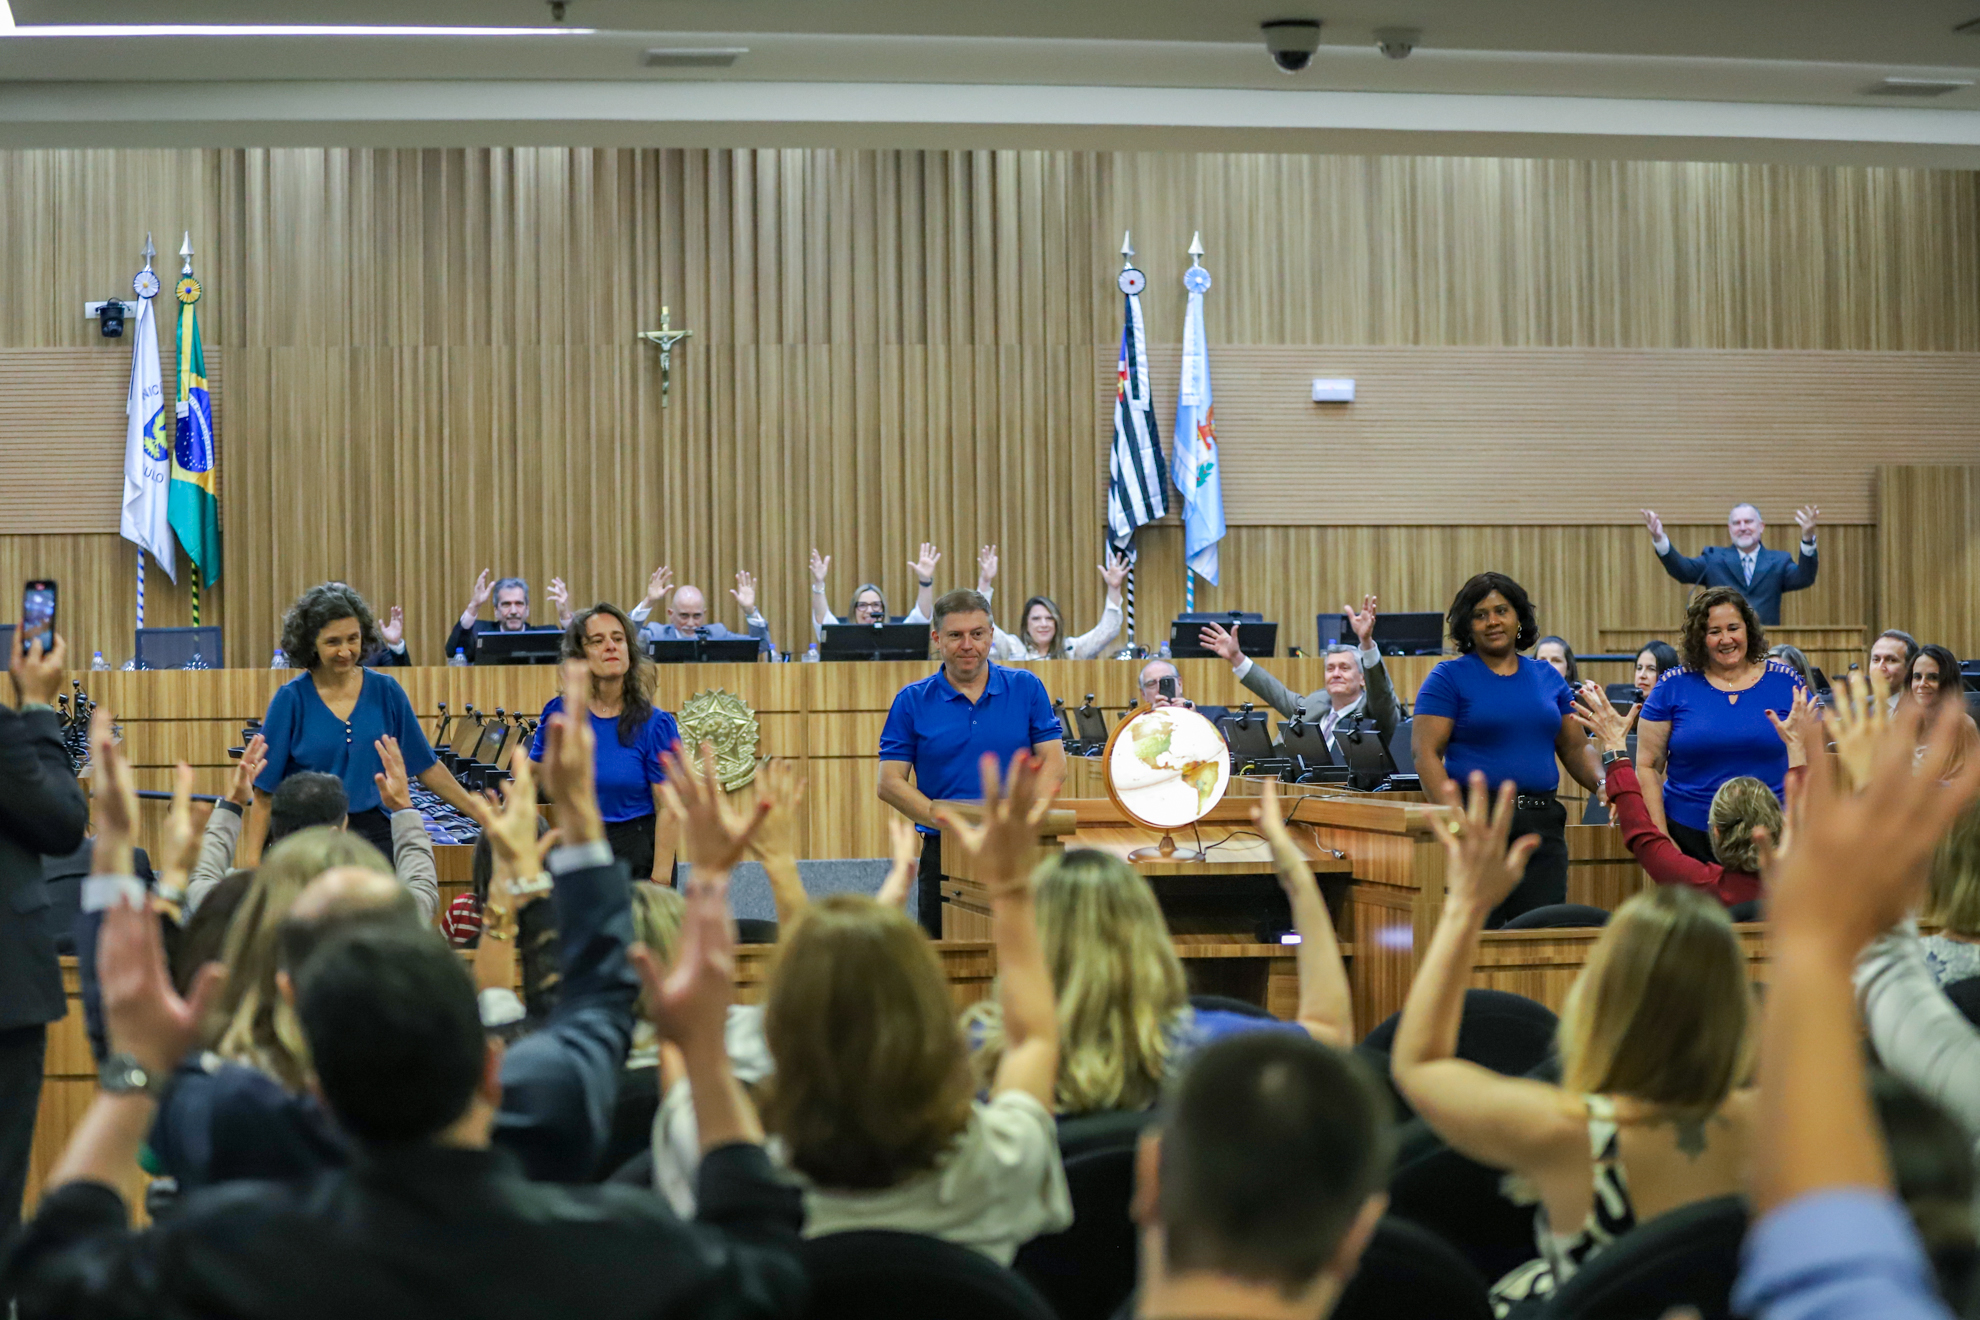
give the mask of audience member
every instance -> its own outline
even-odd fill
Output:
[[[1554,667],[1561,675],[1571,689],[1579,690],[1581,679],[1577,662],[1571,646],[1561,637],[1550,635],[1540,639],[1534,650],[1535,658]]]
[[[42,1084],[47,1023],[60,1021],[68,1011],[52,928],[46,917],[49,904],[42,855],[70,853],[82,844],[88,812],[64,745],[54,703],[64,678],[67,644],[58,633],[30,640],[27,650],[11,646],[8,665],[16,705],[0,708],[0,849],[0,1242],[4,1242],[19,1219]]]
[[[755,578],[747,571],[739,570],[731,593],[743,613],[747,633],[735,633],[718,621],[710,622],[705,593],[698,587],[687,584],[673,590],[671,569],[663,564],[650,578],[646,595],[630,613],[629,620],[639,626],[638,641],[643,645],[658,641],[690,640],[698,636],[710,640],[756,639],[761,655],[770,656],[774,651],[766,618],[757,607]],[[665,599],[671,590],[673,598],[667,607],[665,622],[648,622],[651,611]]]
[[[1933,777],[1943,779],[1955,778],[1968,759],[1980,751],[1980,730],[1970,712],[1957,659],[1948,648],[1934,644],[1922,646],[1911,658],[1904,676],[1903,698],[1918,709],[1928,724],[1934,710],[1943,703],[1959,713],[1953,721],[1956,739],[1946,763],[1924,767]]]
[[[1395,690],[1372,638],[1378,598],[1369,594],[1359,610],[1343,607],[1360,645],[1328,645],[1323,656],[1324,688],[1300,698],[1241,651],[1237,638],[1238,623],[1228,630],[1213,622],[1202,629],[1200,643],[1232,665],[1233,675],[1246,689],[1259,695],[1286,720],[1296,719],[1319,725],[1337,764],[1343,762],[1335,731],[1341,726],[1357,727],[1366,719],[1372,719],[1385,744],[1394,737],[1401,718]]]
[[[470,601],[447,638],[445,649],[447,660],[452,661],[457,655],[472,665],[478,660],[478,637],[491,632],[521,632],[529,629],[530,604],[528,583],[520,577],[505,577],[490,584],[490,571],[484,568],[475,581]],[[552,577],[549,592],[558,617],[558,627],[569,625],[568,590],[560,579]],[[488,602],[492,593],[495,604],[495,618],[491,621],[478,619],[480,608]],[[374,654],[381,648],[374,646],[369,654]],[[291,666],[300,663],[291,656]]]
[[[216,801],[202,832],[199,853],[181,900],[186,912],[196,911],[209,893],[233,867],[246,814],[253,804],[253,784],[266,762],[266,740],[258,731],[248,740],[230,778],[228,791]],[[270,835],[277,829],[275,804],[271,797]],[[300,779],[315,772],[304,772],[291,779]],[[342,782],[338,781],[338,793],[342,795]]]
[[[1812,587],[1817,573],[1816,526],[1820,510],[1811,504],[1797,511],[1795,519],[1802,533],[1797,559],[1762,546],[1765,524],[1756,506],[1744,502],[1731,509],[1727,524],[1732,547],[1706,546],[1695,560],[1679,554],[1665,535],[1658,514],[1645,508],[1641,512],[1661,563],[1670,577],[1681,583],[1736,589],[1751,602],[1761,623],[1779,625],[1783,593]]]
[[[924,838],[915,914],[931,938],[942,939],[941,836],[932,809],[937,800],[973,800],[978,785],[977,762],[986,753],[994,754],[1002,766],[1027,749],[1041,760],[1047,792],[1055,791],[1065,775],[1063,731],[1042,681],[1028,670],[1003,667],[991,661],[992,627],[988,602],[975,591],[957,590],[936,601],[932,638],[943,665],[937,673],[905,687],[895,696],[880,737],[878,798],[915,822]]]
[[[1157,658],[1146,661],[1138,672],[1137,685],[1137,702],[1153,708],[1182,708],[1196,711],[1214,724],[1229,714],[1227,708],[1216,706],[1199,706],[1183,694],[1183,679],[1177,666],[1169,660]]]
[[[1911,662],[1920,650],[1919,645],[1911,634],[1897,629],[1883,631],[1872,643],[1869,652],[1868,671],[1874,680],[1881,677],[1889,706],[1895,710],[1907,689],[1907,679]]]
[[[592,783],[606,820],[607,838],[614,856],[625,862],[634,877],[672,884],[675,847],[671,830],[660,808],[660,785],[666,780],[661,755],[680,740],[675,717],[654,705],[655,665],[642,647],[633,644],[634,624],[615,606],[602,602],[580,613],[566,630],[560,651],[567,662],[582,662],[590,676],[586,707],[596,752]],[[530,759],[542,761],[552,714],[564,708],[562,693],[547,702],[529,751]]]
[[[889,622],[928,623],[932,621],[934,606],[934,573],[942,553],[930,543],[922,543],[919,557],[908,564],[919,582],[915,607],[905,616],[894,620],[889,617],[884,592],[874,583],[861,583],[855,590],[847,612],[846,623],[873,624]],[[829,608],[824,584],[831,562],[831,556],[823,556],[813,547],[810,558],[811,594],[815,639],[823,641],[825,627],[842,622]]]
[[[1710,894],[1729,908],[1760,898],[1759,853],[1753,836],[1758,829],[1777,839],[1782,827],[1781,802],[1762,780],[1749,776],[1729,778],[1715,790],[1707,816],[1714,860],[1702,862],[1685,853],[1650,819],[1627,748],[1627,721],[1593,685],[1577,694],[1573,715],[1592,735],[1600,749],[1608,798],[1626,845],[1648,875],[1658,884],[1686,885]],[[1805,741],[1820,734],[1804,691],[1797,690],[1790,718],[1774,725],[1790,751],[1789,781],[1805,766]]]
[[[1451,810],[1432,819],[1447,854],[1446,893],[1440,919],[1408,993],[1392,1052],[1392,1073],[1403,1096],[1428,1126],[1460,1153],[1513,1175],[1519,1199],[1535,1203],[1539,1258],[1496,1283],[1494,1300],[1503,1304],[1549,1294],[1603,1248],[1634,1226],[1688,1204],[1742,1191],[1752,1134],[1751,1096],[1742,1090],[1753,1062],[1752,1002],[1743,950],[1721,906],[1686,886],[1661,886],[1628,899],[1605,928],[1569,992],[1559,1025],[1560,1085],[1503,1076],[1455,1056],[1463,998],[1485,920],[1515,887],[1539,840],[1530,834],[1508,845],[1516,794],[1504,783],[1494,801],[1483,772],[1472,772],[1467,800],[1449,783],[1441,796]]]
[[[240,854],[249,865],[258,858],[268,831],[271,794],[292,774],[306,770],[321,771],[341,778],[348,796],[348,825],[382,851],[394,847],[395,828],[387,813],[400,807],[384,801],[388,773],[408,772],[454,808],[472,817],[475,809],[470,796],[435,757],[404,690],[389,676],[360,667],[358,658],[377,647],[377,628],[367,604],[353,589],[337,584],[322,584],[304,593],[284,616],[284,649],[300,674],[277,690],[262,723],[267,762],[257,778]]]
[[[1938,845],[1932,857],[1928,892],[1922,919],[1938,927],[1936,933],[1924,937],[1920,947],[1934,979],[1941,987],[1980,975],[1980,812],[1968,812],[1958,819]]]
[[[993,658],[1002,661],[1061,659],[1092,659],[1100,657],[1119,634],[1122,624],[1122,587],[1130,568],[1128,559],[1109,550],[1107,561],[1099,569],[1107,588],[1103,615],[1092,631],[1067,639],[1058,606],[1048,597],[1037,594],[1026,601],[1020,613],[1020,634],[1014,635],[993,627]],[[980,549],[978,592],[990,600],[998,570],[997,546],[988,544]]]
[[[1871,1096],[1890,1165],[1894,1191],[1916,1233],[1932,1267],[1939,1296],[1951,1306],[1960,1307],[1973,1297],[1976,1272],[1980,1270],[1980,1238],[1976,1234],[1973,1208],[1976,1192],[1975,1158],[1967,1137],[1955,1118],[1922,1091],[1886,1070],[1876,1069],[1870,1077]]]
[[[1208,1046],[1170,1089],[1157,1125],[1143,1135],[1138,1153],[1132,1213],[1141,1233],[1139,1287],[1134,1314],[1144,1320],[1226,1320],[1236,1316],[1321,1320],[1333,1310],[1387,1206],[1386,1185],[1393,1152],[1387,1100],[1357,1058],[1321,1044],[1280,1033],[1252,1033]]]
[[[1767,658],[1781,662],[1793,670],[1800,684],[1809,691],[1812,699],[1817,695],[1812,668],[1803,652],[1798,648],[1781,642],[1768,647]]]
[[[1733,588],[1712,587],[1696,595],[1687,609],[1682,640],[1684,667],[1659,681],[1639,713],[1636,768],[1644,803],[1653,822],[1690,857],[1705,863],[1714,860],[1710,828],[1711,805],[1720,784],[1743,775],[1760,779],[1778,798],[1783,794],[1788,750],[1775,730],[1774,717],[1787,718],[1802,687],[1791,667],[1766,658],[1766,637],[1752,606]]]
[[[1299,999],[1293,1022],[1190,1005],[1183,969],[1164,917],[1147,880],[1114,854],[1077,848],[1050,856],[1033,874],[1039,932],[1057,1003],[1061,1055],[1053,1105],[1060,1115],[1142,1109],[1152,1105],[1192,1051],[1235,1032],[1260,1029],[1302,1029],[1324,1043],[1345,1047],[1353,1041],[1350,993],[1335,933],[1311,869],[1280,818],[1276,793],[1269,780],[1251,818],[1268,840],[1299,938]],[[1001,1005],[985,1001],[964,1014],[980,1083],[994,1076],[1005,1052]]]
[[[1059,1049],[1052,984],[1039,944],[1030,879],[1037,824],[1050,802],[1057,776],[1034,755],[1014,754],[1007,783],[1000,783],[995,752],[980,757],[982,824],[970,824],[944,805],[938,817],[968,855],[989,899],[1005,1048],[986,1101],[976,1101],[964,1042],[936,953],[901,913],[864,897],[837,894],[813,905],[784,940],[768,991],[763,1026],[776,1071],[766,1084],[764,1120],[805,1191],[807,1236],[870,1228],[924,1233],[972,1248],[1008,1266],[1022,1242],[1070,1226],[1072,1214],[1052,1112]]]
[[[402,607],[396,604],[389,607],[386,618],[380,623],[380,634],[383,645],[376,651],[364,657],[362,664],[372,668],[409,667],[412,663],[404,636],[404,615]]]
[[[1460,656],[1437,664],[1423,682],[1416,701],[1412,746],[1417,770],[1432,801],[1442,800],[1450,783],[1482,771],[1493,784],[1512,782],[1516,791],[1514,828],[1541,840],[1520,883],[1489,918],[1494,926],[1533,908],[1566,900],[1566,809],[1559,799],[1555,757],[1574,779],[1593,794],[1600,784],[1598,761],[1583,730],[1569,716],[1573,695],[1554,667],[1518,654],[1534,645],[1539,629],[1525,589],[1504,574],[1486,571],[1467,581],[1454,598],[1446,622]]]
[[[1767,867],[1770,961],[1762,1037],[1752,1196],[1758,1219],[1748,1236],[1734,1310],[1763,1319],[1875,1316],[1895,1320],[1951,1316],[1934,1295],[1933,1276],[1914,1229],[1895,1196],[1886,1148],[1877,1130],[1864,1077],[1857,1011],[1850,998],[1851,965],[1880,933],[1892,930],[1919,901],[1929,851],[1980,787],[1980,762],[1971,763],[1944,789],[1913,771],[1917,734],[1903,722],[1883,729],[1839,711],[1836,758],[1813,756],[1789,826],[1790,843]],[[1884,976],[1894,960],[1873,949],[1857,971],[1873,1042],[1886,1065],[1948,1107],[1973,1134],[1980,1055],[1971,1028],[1924,976],[1922,994]],[[1953,739],[1947,711],[1942,713],[1927,743],[1941,751]],[[1863,689],[1853,682],[1855,704],[1868,706]],[[1963,1031],[1949,1032],[1940,1005]]]
[[[495,861],[492,838],[485,830],[477,833],[470,855],[470,883],[468,891],[457,895],[440,914],[439,929],[452,946],[459,948],[477,948],[484,922],[484,910],[494,875]],[[539,837],[549,830],[548,823],[538,816]]]
[[[1682,661],[1675,647],[1659,639],[1652,639],[1641,648],[1634,662],[1633,681],[1638,693],[1638,703],[1646,699],[1652,689],[1665,672],[1680,666]]]

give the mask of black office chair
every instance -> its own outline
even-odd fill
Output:
[[[1153,1118],[1152,1110],[1084,1115],[1061,1120],[1059,1127],[1060,1148],[1075,1218],[1070,1229],[1034,1239],[1021,1248],[1012,1267],[1046,1299],[1060,1320],[1109,1320],[1136,1286],[1139,1236],[1130,1215],[1136,1148],[1141,1132]]]
[[[1459,1254],[1483,1280],[1496,1280],[1537,1255],[1534,1208],[1513,1203],[1502,1193],[1503,1172],[1478,1163],[1447,1146],[1420,1120],[1412,1120],[1398,1130],[1398,1159],[1389,1184],[1390,1216],[1406,1219],[1438,1237]]]
[[[868,1320],[882,1316],[895,1320],[1058,1320],[1047,1301],[1018,1274],[1002,1268],[977,1251],[921,1234],[881,1230],[859,1230],[806,1239],[800,1251],[811,1285],[808,1320]]]
[[[1604,685],[1605,697],[1620,711],[1626,711],[1641,699],[1641,694],[1633,682],[1612,682]]]
[[[1461,1015],[1457,1056],[1507,1076],[1524,1076],[1551,1057],[1558,1019],[1550,1009],[1536,1001],[1509,992],[1485,989],[1467,989]],[[1413,1117],[1414,1112],[1395,1087],[1390,1072],[1390,1058],[1400,1013],[1380,1022],[1354,1049],[1374,1071],[1391,1094],[1398,1121]]]
[[[654,1163],[651,1145],[627,1159],[610,1173],[604,1181],[611,1184],[632,1186],[650,1189],[654,1188]]]
[[[1600,927],[1606,925],[1611,915],[1606,909],[1581,904],[1561,903],[1534,908],[1507,921],[1500,930],[1521,930]]]
[[[1406,718],[1399,722],[1395,733],[1388,743],[1388,748],[1392,762],[1400,773],[1414,773],[1413,746],[1413,718]]]
[[[1943,985],[1943,992],[1969,1021],[1980,1027],[1980,977],[1971,977]]]
[[[775,920],[756,918],[735,918],[737,944],[775,944],[778,938],[778,924]]]
[[[1274,1015],[1258,1004],[1232,997],[1212,994],[1191,994],[1188,999],[1192,1008],[1203,1011],[1221,1011],[1251,1017],[1271,1019]]]
[[[1462,1255],[1436,1234],[1391,1214],[1380,1220],[1356,1271],[1332,1313],[1333,1320],[1490,1320],[1492,1313],[1485,1281]]]
[[[1596,1254],[1555,1293],[1540,1313],[1547,1320],[1656,1320],[1675,1307],[1694,1307],[1703,1320],[1730,1318],[1730,1294],[1739,1269],[1739,1251],[1750,1217],[1743,1197],[1728,1196],[1681,1207],[1636,1227]]]

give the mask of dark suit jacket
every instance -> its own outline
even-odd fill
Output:
[[[1813,586],[1819,562],[1816,554],[1794,556],[1762,546],[1758,552],[1753,580],[1749,585],[1744,578],[1738,550],[1725,546],[1707,546],[1696,559],[1680,555],[1674,545],[1658,558],[1671,578],[1685,584],[1732,587],[1743,593],[1763,624],[1779,625],[1783,593]]]
[[[62,743],[57,715],[51,708],[22,713],[0,705],[0,1030],[44,1024],[62,1019],[67,1007],[58,961],[43,854],[69,854],[81,844],[87,818],[86,800]]]
[[[1324,687],[1303,697],[1297,696],[1255,662],[1241,681],[1244,687],[1260,696],[1286,719],[1298,717],[1308,724],[1319,724],[1332,706],[1332,698]],[[1374,667],[1363,669],[1365,687],[1361,696],[1342,713],[1343,718],[1353,714],[1365,714],[1374,721],[1385,744],[1394,738],[1400,717],[1395,690],[1384,665],[1378,662]],[[1335,744],[1332,751],[1338,759],[1341,754]]]

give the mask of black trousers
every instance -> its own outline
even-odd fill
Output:
[[[372,808],[361,811],[349,813],[347,817],[347,829],[371,842],[382,852],[389,863],[394,862],[394,852],[389,814],[381,808]]]
[[[940,940],[943,935],[943,900],[941,888],[942,874],[940,834],[924,834],[915,894],[916,900],[916,918],[931,939]]]
[[[39,1024],[0,1031],[0,1243],[10,1238],[19,1223],[42,1082],[46,1041],[46,1026]]]
[[[1495,928],[1521,914],[1539,907],[1563,903],[1566,899],[1567,857],[1564,832],[1567,816],[1566,808],[1557,797],[1545,794],[1545,804],[1515,808],[1508,839],[1515,840],[1527,834],[1539,834],[1541,843],[1529,860],[1522,880],[1488,918],[1487,928]],[[1524,800],[1533,801],[1535,795],[1521,795]]]
[[[1667,819],[1667,834],[1688,857],[1707,863],[1717,863],[1709,831],[1699,830]]]
[[[633,820],[606,823],[606,840],[615,858],[625,861],[631,878],[636,881],[647,879],[651,876],[655,858],[654,840],[657,815],[649,813]]]

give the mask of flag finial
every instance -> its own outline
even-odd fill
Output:
[[[1193,265],[1200,265],[1200,257],[1204,254],[1205,250],[1201,244],[1200,231],[1193,233],[1192,241],[1187,252],[1191,256]]]
[[[156,252],[151,231],[147,231],[147,237],[141,253],[145,260],[145,270],[151,269]]]
[[[1124,269],[1131,264],[1131,259],[1135,253],[1131,245],[1131,231],[1124,231],[1123,243],[1121,251],[1124,261]]]
[[[189,276],[192,272],[192,258],[194,250],[190,240],[190,232],[186,231],[179,254],[184,260],[182,274]]]

